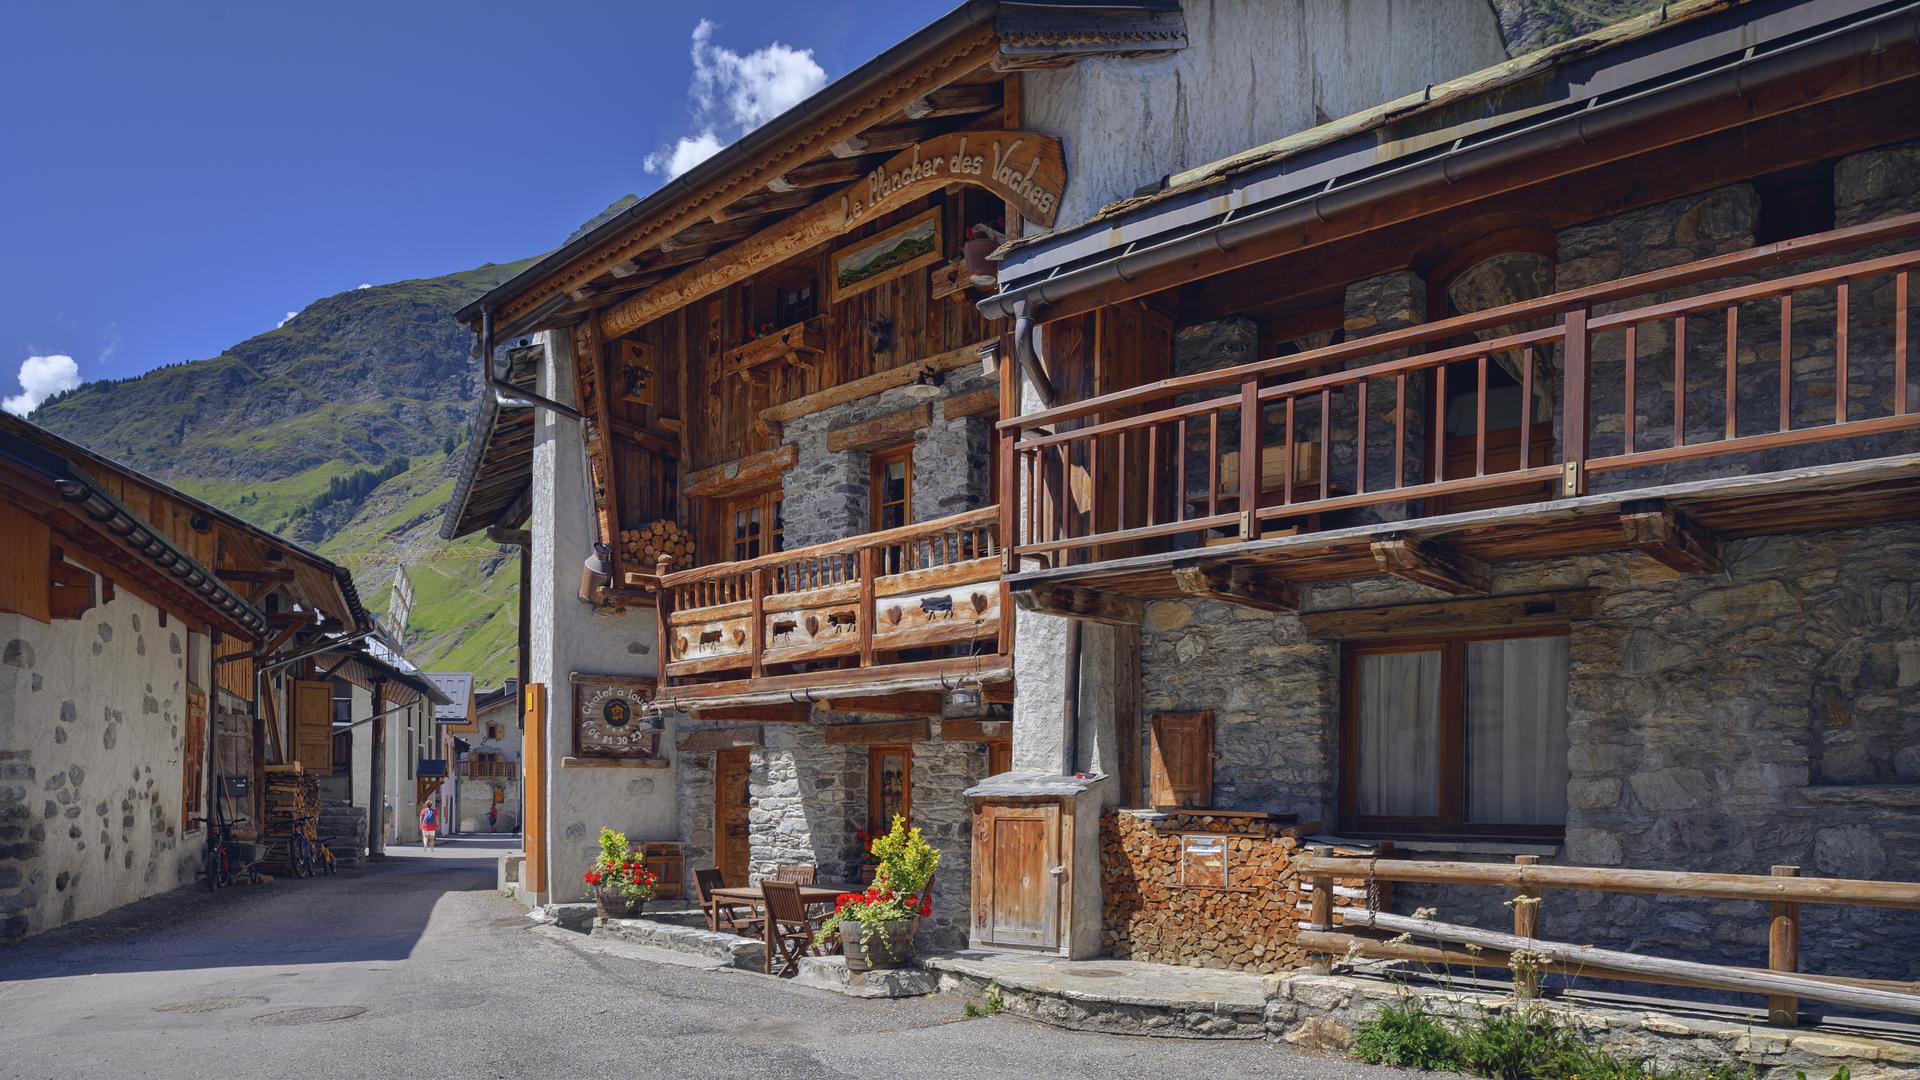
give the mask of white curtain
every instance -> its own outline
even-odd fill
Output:
[[[1566,820],[1568,637],[1556,636],[1469,643],[1467,656],[1466,727],[1467,816],[1470,822],[1506,824],[1562,824]]]
[[[1431,817],[1438,813],[1438,760],[1441,652],[1431,651],[1363,655],[1357,658],[1357,812],[1364,816]]]

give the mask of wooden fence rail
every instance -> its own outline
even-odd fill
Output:
[[[1920,1015],[1920,984],[1799,973],[1799,907],[1807,903],[1920,909],[1920,883],[1800,877],[1796,866],[1775,866],[1770,875],[1758,875],[1539,865],[1533,856],[1518,856],[1513,865],[1335,856],[1318,847],[1293,865],[1311,887],[1311,904],[1298,941],[1316,956],[1315,971],[1326,972],[1333,956],[1353,955],[1469,966],[1510,968],[1519,997],[1536,994],[1538,974],[1584,975],[1767,995],[1770,1024],[1793,1027],[1798,1021],[1798,998],[1806,998],[1867,1009]],[[1539,936],[1540,891],[1552,889],[1751,901],[1769,904],[1769,958],[1764,970],[1664,958],[1542,940]],[[1335,879],[1503,887],[1513,889],[1514,932],[1507,934],[1467,926],[1362,909],[1334,909],[1330,901]],[[1408,934],[1466,948],[1414,944]],[[1370,929],[1398,935],[1384,939],[1355,932]]]

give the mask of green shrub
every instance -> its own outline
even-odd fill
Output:
[[[1352,1054],[1371,1064],[1439,1070],[1452,1070],[1458,1067],[1457,1039],[1455,1035],[1416,998],[1409,997],[1400,1003],[1389,1006],[1376,1016],[1357,1024]]]

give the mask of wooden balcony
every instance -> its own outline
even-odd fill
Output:
[[[1243,366],[1170,379],[1002,422],[1001,490],[1020,493],[1006,508],[1016,600],[1035,609],[1128,620],[1126,608],[1102,612],[1096,599],[1209,596],[1283,609],[1292,606],[1292,583],[1391,574],[1461,593],[1484,592],[1484,562],[1638,548],[1686,570],[1711,564],[1714,538],[1839,527],[1920,516],[1920,422],[1910,363],[1910,272],[1920,261],[1920,215],[1912,213]]]
[[[518,762],[503,760],[464,760],[458,764],[458,775],[464,779],[483,780],[514,780],[518,778]]]
[[[660,696],[681,702],[723,699],[741,694],[857,687],[891,683],[930,682],[1005,669],[998,507],[988,507],[935,520],[805,548],[665,575],[660,581],[662,643],[666,683]]]

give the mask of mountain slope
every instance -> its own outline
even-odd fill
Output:
[[[474,671],[484,684],[496,684],[512,673],[517,575],[511,551],[478,539],[443,543],[434,532],[450,492],[479,384],[467,334],[451,313],[531,263],[532,259],[346,292],[317,300],[279,329],[248,339],[212,358],[161,367],[136,378],[89,383],[49,401],[32,415],[33,421],[261,525],[313,546],[351,570],[370,609],[385,612],[395,566],[408,566],[417,601],[407,632],[406,651],[426,668]]]

